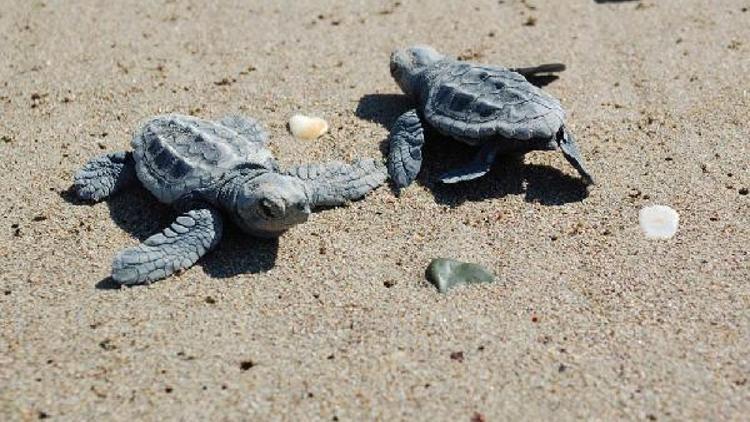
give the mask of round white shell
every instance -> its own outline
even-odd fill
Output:
[[[639,220],[640,226],[647,238],[652,239],[668,239],[674,236],[678,228],[679,220],[679,216],[677,212],[670,207],[661,205],[653,205],[642,208],[639,213]]]
[[[323,119],[318,117],[312,117],[298,114],[291,117],[289,121],[289,127],[290,131],[295,138],[309,140],[315,139],[321,136],[327,132],[329,127],[327,122]]]

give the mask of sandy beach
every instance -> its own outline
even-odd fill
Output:
[[[0,330],[0,420],[477,420],[741,420],[750,414],[750,44],[750,0],[658,0],[599,2],[592,0],[348,1],[119,1],[6,0],[0,11]],[[430,44],[444,53],[475,62],[514,67],[561,61],[568,69],[543,88],[560,99],[596,184],[587,190],[560,152],[532,152],[523,160],[501,159],[488,176],[462,185],[439,185],[437,175],[471,159],[471,148],[428,137],[424,167],[417,181],[397,198],[386,185],[350,206],[321,211],[277,240],[259,240],[231,230],[217,249],[184,273],[147,286],[121,288],[108,279],[114,255],[168,226],[176,214],[139,187],[92,206],[77,200],[71,190],[73,173],[95,155],[129,149],[132,132],[149,116],[175,112],[213,119],[237,112],[261,120],[271,135],[270,145],[281,166],[383,155],[390,126],[411,104],[391,78],[388,63],[391,50],[417,43]],[[442,295],[425,278],[425,267],[438,256],[480,263],[496,275],[496,283],[456,288]],[[677,236],[661,241],[646,239],[638,225],[638,210],[650,204],[669,205],[681,215]],[[331,131],[315,141],[294,140],[285,125],[298,112],[326,118]]]

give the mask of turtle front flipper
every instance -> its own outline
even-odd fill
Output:
[[[200,209],[193,209],[179,216],[170,226],[161,232],[150,237],[138,246],[121,251],[115,258],[112,265],[112,277],[117,283],[128,285],[146,283],[150,283],[168,276],[179,270],[187,269],[217,245],[222,236],[223,225],[221,216],[218,211],[208,207]]]
[[[404,188],[413,182],[416,178],[420,170],[422,162],[422,148],[424,144],[424,132],[421,120],[416,110],[409,110],[397,119],[391,131],[389,138],[389,150],[387,166],[389,175],[393,181],[397,189]]]
[[[379,161],[372,159],[359,159],[350,164],[336,161],[325,164],[307,164],[296,167],[285,173],[305,181],[307,189],[311,207],[332,206],[342,205],[350,201],[360,199],[381,185],[387,178],[386,169]]]
[[[557,141],[559,146],[568,162],[576,168],[586,184],[594,184],[594,178],[586,168],[584,164],[573,135],[563,126],[557,134]]]
[[[133,156],[131,152],[123,151],[100,156],[92,159],[83,166],[74,176],[74,187],[79,198],[91,201],[99,201],[108,197],[137,181]]]
[[[476,179],[483,176],[490,171],[498,151],[498,144],[493,142],[486,142],[480,149],[471,163],[466,166],[447,172],[440,176],[440,181],[445,184],[452,184]]]

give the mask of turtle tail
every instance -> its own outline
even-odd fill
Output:
[[[595,184],[594,179],[590,172],[586,168],[582,159],[574,137],[564,126],[559,129],[556,139],[558,144],[568,162],[576,169],[583,179],[586,184]]]

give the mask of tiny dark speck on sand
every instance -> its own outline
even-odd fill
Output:
[[[214,85],[219,86],[228,86],[232,84],[233,82],[237,82],[236,81],[235,79],[225,78],[220,79],[222,80],[216,81],[215,80]]]
[[[463,362],[464,360],[464,354],[462,351],[458,351],[456,352],[452,352],[450,355],[451,360],[453,360],[459,362]]]
[[[486,418],[485,417],[482,413],[476,412],[472,415],[471,420],[471,422],[486,422]]]
[[[240,368],[242,371],[246,371],[250,369],[255,366],[255,363],[254,362],[250,360],[245,360],[247,361],[242,361],[240,364]]]
[[[99,343],[99,345],[102,349],[106,351],[110,351],[116,349],[116,347],[109,339],[105,339]]]

